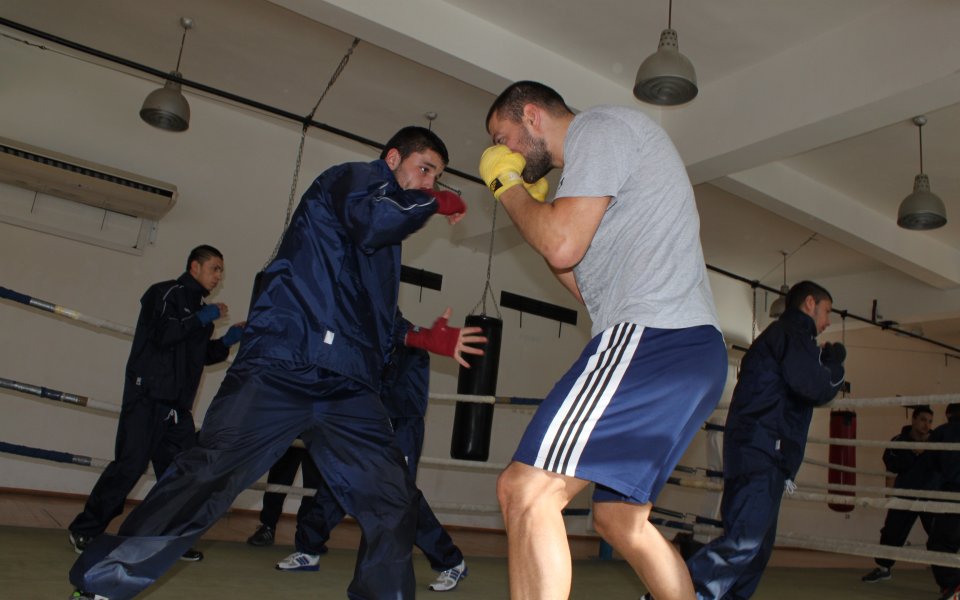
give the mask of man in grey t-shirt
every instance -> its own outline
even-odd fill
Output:
[[[528,427],[510,464],[498,479],[498,494],[508,533],[511,595],[515,598],[568,598],[572,570],[561,509],[590,482],[594,484],[594,528],[628,560],[657,600],[680,600],[694,597],[690,578],[679,554],[647,520],[653,502],[697,430],[718,402],[726,376],[726,352],[718,325],[699,240],[699,222],[692,190],[679,156],[664,131],[641,112],[619,107],[594,107],[576,116],[553,89],[535,82],[523,81],[509,86],[492,105],[485,124],[494,144],[481,158],[480,174],[529,244],[545,258],[556,277],[587,309],[593,322],[593,339],[543,402]],[[554,199],[547,203],[545,175],[553,168],[564,169]]]

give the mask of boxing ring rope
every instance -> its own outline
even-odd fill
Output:
[[[75,406],[95,409],[109,412],[119,414],[120,410],[115,404],[89,399],[88,397],[69,393],[42,386],[34,385],[0,377],[0,388],[10,389],[19,392],[38,396],[43,398],[61,402]]]
[[[34,308],[59,315],[94,326],[133,337],[134,331],[132,327],[99,318],[86,315],[77,311],[17,292],[4,287],[0,287],[0,298],[16,301]]]
[[[939,394],[935,395],[902,396],[869,398],[838,398],[818,408],[825,408],[829,409],[884,406],[900,406],[909,408],[920,405],[942,405],[960,402],[960,394]]]
[[[959,509],[955,503],[920,499],[960,499],[959,493],[867,486],[830,485],[803,483],[803,487],[833,491],[869,492],[891,497],[866,497],[799,491],[785,497],[794,500],[933,513],[952,513]],[[777,544],[816,550],[949,566],[960,566],[960,557],[937,553],[843,540],[833,540],[786,533],[777,536]],[[15,301],[37,309],[56,314],[96,327],[127,335],[133,335],[133,328],[95,317],[5,288],[0,286],[0,298]],[[892,406],[941,405],[960,401],[960,394],[933,395],[851,399],[841,398],[819,408],[831,409],[876,406]],[[80,407],[120,413],[116,405],[41,386],[0,378],[0,387]],[[33,458],[94,468],[103,470],[110,461],[97,458],[0,442],[0,452]],[[957,449],[955,444],[863,440],[811,437],[809,443],[888,448],[943,450]],[[542,399],[501,396],[476,396],[461,394],[430,394],[430,401],[442,403],[472,402],[520,407],[537,407]],[[429,468],[450,468],[490,472],[500,472],[506,465],[451,459],[422,458],[420,464]],[[711,534],[719,533],[716,520],[694,515],[694,524],[651,516],[650,521],[655,524]],[[433,503],[434,509],[441,512],[500,513],[499,506],[468,504]],[[257,482],[249,490],[281,493],[295,496],[314,495],[314,489]],[[669,484],[720,492],[723,485],[705,478],[670,477]],[[885,472],[870,471],[804,459],[808,464],[840,470],[887,476]],[[652,512],[686,520],[690,515],[654,506]],[[716,477],[716,471],[678,466],[677,471],[695,472],[700,470]],[[590,515],[590,509],[570,509],[569,515]],[[721,426],[708,424],[707,429],[723,430]],[[895,497],[906,493],[918,499]],[[718,410],[730,408],[726,403],[717,406]],[[303,445],[299,439],[293,445]]]

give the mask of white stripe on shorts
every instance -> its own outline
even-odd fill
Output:
[[[583,371],[567,394],[549,426],[541,443],[534,467],[574,477],[583,450],[594,428],[619,386],[639,343],[644,328],[632,323],[620,323],[604,332],[594,355],[589,358]]]

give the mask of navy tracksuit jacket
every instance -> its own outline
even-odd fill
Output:
[[[745,600],[753,594],[772,551],[780,502],[786,480],[794,478],[801,464],[814,407],[827,403],[835,396],[843,380],[844,371],[841,363],[821,362],[821,351],[816,342],[817,334],[813,318],[796,309],[788,309],[753,342],[743,359],[724,430],[724,487],[721,505],[724,534],[703,547],[687,561],[699,600]]]
[[[348,163],[329,168],[312,183],[294,213],[275,259],[265,269],[261,291],[253,303],[238,353],[206,415],[196,447],[179,455],[169,470],[121,526],[118,536],[101,535],[90,545],[71,570],[71,581],[79,588],[117,600],[131,598],[159,577],[227,510],[235,497],[265,473],[300,434],[338,503],[358,521],[364,533],[354,577],[347,591],[349,598],[413,598],[415,586],[411,557],[416,519],[415,492],[379,396],[381,375],[392,345],[400,271],[400,243],[437,211],[437,201],[421,190],[402,190],[384,160],[368,163]]]

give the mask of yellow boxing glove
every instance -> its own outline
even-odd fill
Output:
[[[511,187],[524,183],[520,174],[525,166],[525,159],[521,154],[511,151],[506,145],[494,145],[485,150],[480,160],[479,169],[482,178],[498,201],[502,193]]]
[[[544,176],[534,183],[530,184],[525,182],[523,184],[530,196],[539,202],[545,202],[549,189],[549,183]]]

